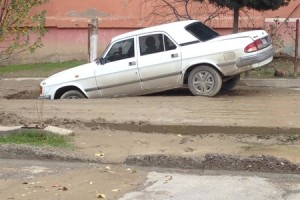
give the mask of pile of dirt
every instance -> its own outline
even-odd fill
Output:
[[[84,129],[85,128],[89,128],[93,130],[107,128],[107,121],[103,118],[100,117],[92,120],[90,121],[86,121],[78,119],[73,119],[61,118],[53,117],[55,118],[45,120],[44,123],[44,124],[49,125],[67,128],[69,129],[76,128]]]
[[[10,94],[3,97],[6,99],[37,99],[39,95],[37,91],[21,91],[13,94]]]
[[[239,171],[244,170],[262,172],[288,173],[295,173],[300,174],[300,166],[289,161],[285,159],[272,156],[265,155],[251,156],[245,158],[238,156],[222,154],[206,154],[204,161],[205,168],[209,169],[220,170],[218,169],[225,170],[237,170]]]
[[[5,126],[9,126],[14,125],[12,126],[25,125],[34,123],[33,121],[27,118],[19,116],[19,115],[12,113],[8,113],[0,112],[0,124]]]
[[[49,125],[60,127],[69,128],[67,129],[78,128],[76,127],[80,128],[84,128],[84,122],[78,119],[73,119],[61,118],[53,117],[55,118],[48,119],[44,121],[44,124]]]
[[[8,113],[0,112],[0,124],[4,126],[16,126],[34,124],[38,124],[43,123],[41,124],[49,125],[66,128],[71,129],[79,128],[80,129],[89,129],[93,130],[104,129],[109,128],[108,125],[109,124],[106,119],[99,117],[95,119],[88,121],[81,119],[76,119],[60,118],[56,117],[44,120],[40,122],[35,121],[28,118],[22,117],[14,113]]]

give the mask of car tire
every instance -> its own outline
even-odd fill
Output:
[[[211,97],[216,95],[220,91],[222,84],[222,79],[220,75],[216,70],[209,66],[201,66],[194,68],[190,73],[188,77],[188,86],[193,95],[198,96],[206,96]]]
[[[240,80],[240,74],[230,79],[222,84],[222,89],[229,90],[235,89],[234,88],[238,83]]]
[[[59,98],[62,99],[81,99],[86,98],[85,95],[80,92],[81,91],[75,90],[70,90],[66,92]]]

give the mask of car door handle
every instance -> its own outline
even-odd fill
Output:
[[[133,62],[129,62],[129,66],[133,66],[137,64],[136,63],[134,60]]]
[[[178,57],[178,53],[174,53],[176,54],[171,54],[171,58],[175,58]]]

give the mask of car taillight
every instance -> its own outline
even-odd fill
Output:
[[[257,39],[259,40],[256,40],[252,43],[246,46],[244,51],[247,53],[255,52],[256,51],[263,48],[264,46],[264,44],[262,40],[261,39]]]
[[[258,49],[262,49],[264,46],[264,44],[262,40],[260,39],[259,39],[255,41],[256,44]]]

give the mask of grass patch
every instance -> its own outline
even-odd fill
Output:
[[[75,60],[71,61],[58,63],[45,63],[33,64],[15,65],[4,66],[0,67],[0,73],[6,73],[22,71],[41,70],[45,71],[49,71],[55,69],[65,69],[77,66],[86,63],[83,61],[76,61]]]
[[[72,147],[73,143],[72,142],[72,138],[68,136],[62,136],[50,133],[43,131],[25,130],[27,131],[21,131],[9,134],[3,135],[0,136],[0,143],[5,144],[27,144],[37,146],[46,146],[59,147],[63,147],[67,148]]]
[[[298,77],[300,76],[300,72],[298,72],[295,76],[294,73],[294,63],[293,59],[289,58],[275,58],[271,63],[267,65],[251,71],[250,70],[247,76],[243,73],[242,77],[252,78],[283,78],[293,78]],[[280,76],[274,76],[275,72],[275,68],[276,69],[284,74],[282,77]],[[298,68],[299,68],[300,71],[300,65]]]
[[[60,71],[84,64],[88,62],[84,61],[81,61],[74,60],[70,61],[57,63],[46,63],[28,64],[18,65],[0,66],[0,76],[7,77],[47,77],[51,75]]]
[[[86,61],[81,61],[74,60],[65,62],[57,63],[50,63],[28,64],[20,65],[0,66],[0,77],[8,78],[29,77],[47,77],[61,71],[77,66],[87,63]],[[275,68],[285,74],[284,78],[295,78],[294,73],[293,75],[294,67],[293,59],[289,58],[275,58],[271,63],[267,65],[251,71],[250,70],[246,77],[245,73],[242,74],[242,77],[251,78],[282,78],[280,77],[274,77]],[[295,76],[300,78],[300,71],[299,73]],[[300,70],[300,65],[299,67],[299,72]]]

